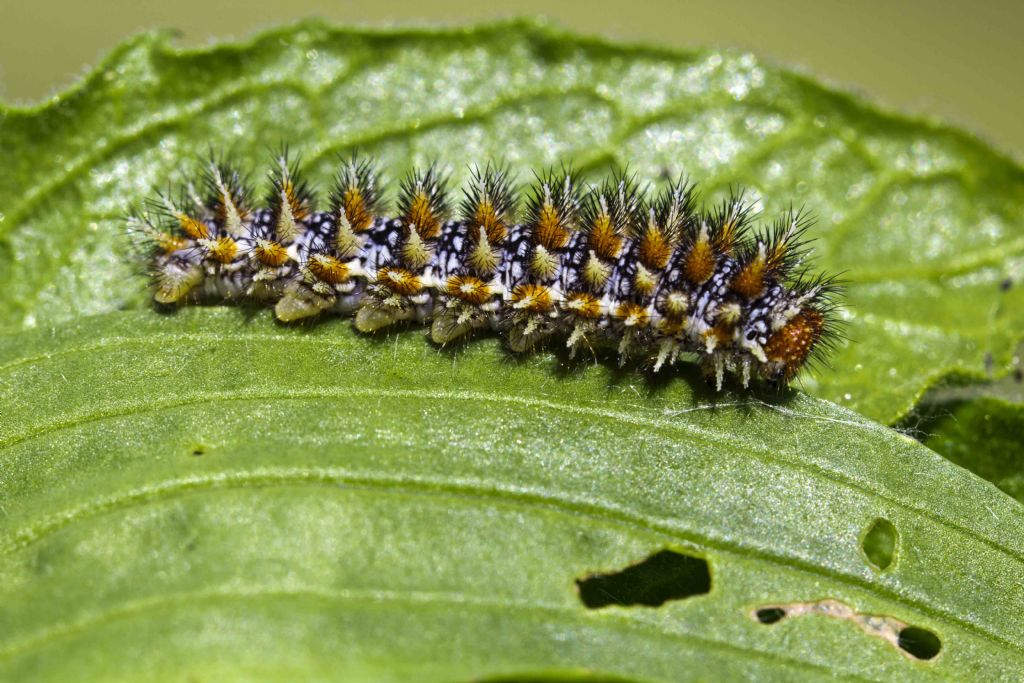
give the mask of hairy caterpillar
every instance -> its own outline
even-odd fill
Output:
[[[835,337],[837,280],[805,270],[807,216],[791,210],[764,229],[752,229],[752,210],[739,193],[708,210],[698,206],[694,186],[681,178],[655,194],[639,184],[635,176],[622,172],[595,186],[585,186],[570,169],[540,173],[522,201],[506,167],[491,164],[474,169],[456,207],[446,177],[436,165],[409,173],[402,182],[394,215],[386,212],[376,163],[357,157],[342,159],[326,210],[318,210],[314,193],[284,153],[275,160],[265,201],[258,204],[237,170],[214,161],[205,170],[202,194],[188,184],[177,201],[162,193],[129,219],[131,229],[144,237],[155,300],[161,304],[207,301],[258,300],[273,304],[278,319],[287,322],[327,313],[352,314],[358,330],[369,333],[409,319],[428,324],[433,341],[444,345],[481,328],[499,329],[512,352],[522,352],[553,338],[563,340],[573,354],[581,348],[616,347],[621,360],[633,355],[645,357],[656,371],[684,355],[695,358],[720,389],[726,372],[736,373],[746,387],[753,376],[779,384],[790,382],[801,368],[828,351]]]

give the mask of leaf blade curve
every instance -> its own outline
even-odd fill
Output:
[[[467,163],[507,157],[518,171],[570,159],[591,173],[628,162],[643,177],[689,172],[712,197],[735,183],[748,185],[770,215],[794,201],[817,212],[816,243],[820,266],[845,273],[850,283],[848,318],[854,343],[843,346],[835,360],[836,369],[805,380],[806,390],[889,424],[906,415],[927,388],[952,373],[983,378],[987,358],[1005,372],[1024,325],[1021,287],[1004,291],[998,286],[1007,276],[1020,278],[1024,240],[1024,174],[1016,164],[954,129],[898,118],[746,55],[726,52],[680,52],[608,44],[526,21],[470,29],[356,31],[309,22],[261,35],[247,43],[184,52],[168,45],[167,34],[144,35],[120,47],[79,87],[36,110],[5,109],[0,139],[11,154],[0,189],[0,283],[7,295],[0,303],[0,326],[33,326],[145,303],[141,285],[136,286],[117,219],[155,186],[186,179],[182,163],[214,144],[258,170],[268,148],[284,140],[301,151],[317,180],[329,179],[334,152],[358,147],[381,156],[397,178],[413,163],[439,157],[461,174]]]

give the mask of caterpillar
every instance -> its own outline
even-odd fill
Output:
[[[238,169],[216,159],[206,165],[199,191],[189,182],[177,195],[161,191],[128,217],[130,230],[141,237],[155,301],[160,305],[205,302],[257,301],[272,305],[279,321],[291,322],[327,313],[352,315],[356,329],[368,334],[408,320],[428,325],[431,340],[443,346],[483,328],[499,330],[511,352],[518,353],[559,338],[572,356],[581,349],[613,348],[622,362],[637,356],[657,371],[683,358],[695,359],[720,391],[726,373],[737,375],[745,388],[756,378],[781,386],[791,381],[804,366],[824,358],[836,342],[839,283],[833,275],[813,274],[807,269],[809,216],[792,208],[766,226],[755,228],[752,206],[739,190],[717,205],[701,207],[695,186],[682,176],[656,193],[626,170],[588,185],[569,167],[535,173],[535,181],[525,192],[516,187],[508,166],[492,163],[472,168],[460,198],[453,198],[448,177],[437,164],[409,172],[400,185],[395,213],[389,214],[383,197],[379,164],[367,157],[340,157],[335,182],[326,204],[319,209],[315,192],[286,152],[275,157],[265,199],[260,203]]]

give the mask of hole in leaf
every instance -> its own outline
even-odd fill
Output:
[[[776,607],[757,609],[756,616],[760,623],[768,625],[776,623],[786,616],[786,612],[784,609]]]
[[[900,631],[898,637],[898,646],[913,657],[922,660],[929,660],[935,657],[941,650],[941,641],[935,633],[921,627],[907,626]]]
[[[773,624],[784,618],[790,618],[805,615],[817,615],[839,620],[850,621],[870,636],[883,639],[890,645],[898,647],[911,657],[921,660],[931,660],[941,651],[941,641],[935,633],[923,628],[910,626],[891,616],[861,613],[842,601],[830,598],[817,601],[785,603],[781,605],[769,605],[758,608],[747,614],[763,624]]]
[[[611,605],[633,606],[640,605],[655,607],[670,601],[708,593],[712,586],[707,560],[669,550],[662,550],[642,561],[618,572],[592,575],[577,581],[580,599],[587,608],[595,609]]]
[[[206,447],[202,445],[195,445],[191,452],[191,455],[196,457],[204,455],[206,451]]]
[[[890,566],[894,558],[898,537],[897,531],[891,522],[882,518],[874,520],[862,538],[861,545],[866,558],[873,567],[878,570],[884,570]]]

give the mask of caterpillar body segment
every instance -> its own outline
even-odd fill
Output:
[[[352,316],[358,330],[369,334],[409,320],[426,325],[433,341],[444,345],[484,329],[500,332],[513,353],[558,339],[573,355],[582,350],[613,349],[621,358],[642,357],[655,372],[684,358],[695,359],[719,388],[728,372],[746,385],[755,378],[783,385],[829,350],[836,335],[837,280],[808,273],[805,233],[811,224],[805,213],[789,211],[766,228],[756,229],[750,205],[739,192],[713,208],[701,207],[694,185],[682,178],[655,192],[625,172],[590,186],[567,168],[539,173],[527,189],[517,188],[507,167],[491,164],[473,170],[457,202],[446,175],[436,165],[413,171],[404,178],[393,213],[382,200],[379,169],[371,159],[342,159],[327,205],[318,208],[316,195],[286,154],[275,160],[264,200],[260,205],[238,171],[224,164],[210,164],[204,177],[205,198],[189,187],[177,201],[162,193],[129,221],[145,242],[154,298],[160,305],[250,300],[266,302],[284,323],[329,314]]]

